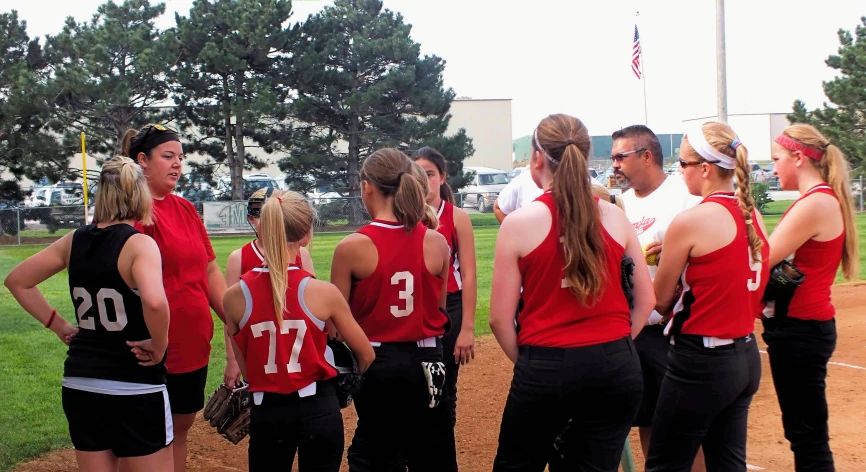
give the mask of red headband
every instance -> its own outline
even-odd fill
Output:
[[[776,143],[791,151],[798,151],[810,158],[819,162],[823,158],[824,151],[808,146],[785,135],[779,135],[775,140]]]

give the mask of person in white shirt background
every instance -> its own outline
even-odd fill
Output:
[[[663,165],[663,152],[657,136],[647,127],[642,125],[633,125],[613,133],[612,162],[615,177],[623,191],[620,197],[624,203],[626,216],[633,225],[646,255],[651,278],[655,276],[658,266],[658,258],[662,256],[662,243],[668,226],[677,214],[699,203],[701,199],[690,194],[680,175],[666,175]],[[648,450],[653,416],[661,384],[667,369],[667,355],[669,342],[663,331],[670,315],[653,311],[645,327],[635,339],[644,377],[644,390],[642,407],[634,425],[639,428],[641,444],[645,457]],[[700,450],[692,468],[693,472],[705,471],[703,454]]]
[[[497,219],[501,224],[505,216],[530,203],[540,196],[544,192],[533,182],[527,165],[524,171],[510,181],[506,186],[499,194],[494,204],[493,210]]]

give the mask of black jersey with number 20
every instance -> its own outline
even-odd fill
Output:
[[[140,365],[125,341],[137,341],[151,338],[144,320],[141,301],[137,291],[127,286],[118,269],[119,256],[124,246],[130,238],[139,232],[130,225],[116,224],[102,228],[92,225],[80,227],[73,235],[68,272],[69,288],[76,312],[79,330],[70,343],[64,370],[64,377],[83,377],[144,384],[165,384],[165,372],[164,361],[158,365],[146,367]]]

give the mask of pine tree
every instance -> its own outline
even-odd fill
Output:
[[[445,62],[437,56],[421,56],[419,44],[410,37],[411,25],[404,23],[402,15],[383,8],[380,0],[337,0],[295,29],[297,36],[289,69],[290,83],[298,92],[292,104],[292,115],[297,121],[291,137],[290,156],[280,161],[280,166],[290,182],[302,188],[314,182],[336,181],[352,195],[360,195],[359,171],[365,157],[378,148],[395,147],[408,151],[427,145],[438,147],[448,160],[449,181],[456,187],[464,186],[462,161],[474,152],[470,140],[462,129],[453,137],[444,136],[450,118],[449,111],[455,92],[444,88],[442,78]],[[356,224],[361,214],[359,206],[350,216]]]
[[[154,25],[154,21],[165,12],[165,4],[151,5],[148,0],[126,0],[121,6],[110,1],[100,6],[90,22],[78,24],[69,16],[61,33],[46,40],[46,49],[54,70],[49,84],[54,92],[53,103],[56,120],[53,129],[64,137],[64,146],[74,148],[79,139],[79,132],[86,132],[88,150],[103,157],[120,152],[122,137],[128,129],[141,126],[159,116],[160,112],[156,107],[168,105],[169,90],[165,78],[177,58],[177,53],[171,50],[171,31],[161,34]]]
[[[833,144],[837,146],[846,154],[852,167],[859,173],[865,171],[866,157],[866,15],[855,29],[855,36],[843,29],[838,30],[840,45],[837,55],[832,55],[824,62],[830,67],[837,70],[840,75],[832,80],[823,82],[823,89],[830,103],[825,102],[823,108],[808,111],[805,104],[798,99],[794,104],[794,112],[787,117],[793,123],[808,123],[818,127]]]
[[[276,84],[277,64],[284,60],[291,32],[283,26],[291,16],[291,2],[287,0],[195,0],[187,18],[176,15],[178,40],[183,53],[181,62],[173,76],[175,83],[173,96],[178,106],[178,116],[190,132],[188,152],[199,152],[210,157],[208,164],[227,164],[231,173],[232,200],[244,200],[243,170],[250,168],[260,168],[266,164],[248,153],[245,138],[249,138],[269,153],[275,150],[274,139],[280,135],[286,118],[286,102],[289,90]],[[200,167],[199,172],[207,175],[207,169]]]

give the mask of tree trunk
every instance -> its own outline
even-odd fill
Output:
[[[239,201],[246,199],[245,190],[245,185],[243,177],[245,158],[245,148],[243,140],[243,110],[235,110],[236,121],[234,131],[235,147],[237,151],[233,165],[231,168],[232,192],[232,200]],[[235,77],[236,95],[236,99],[243,99],[243,72],[238,72]]]
[[[348,142],[349,140],[347,169],[350,200],[346,206],[348,213],[347,217],[350,225],[355,226],[363,225],[365,221],[362,202],[360,198],[360,180],[359,176],[360,168],[360,162],[359,149],[360,147],[359,124],[356,117],[352,117],[349,127]]]

